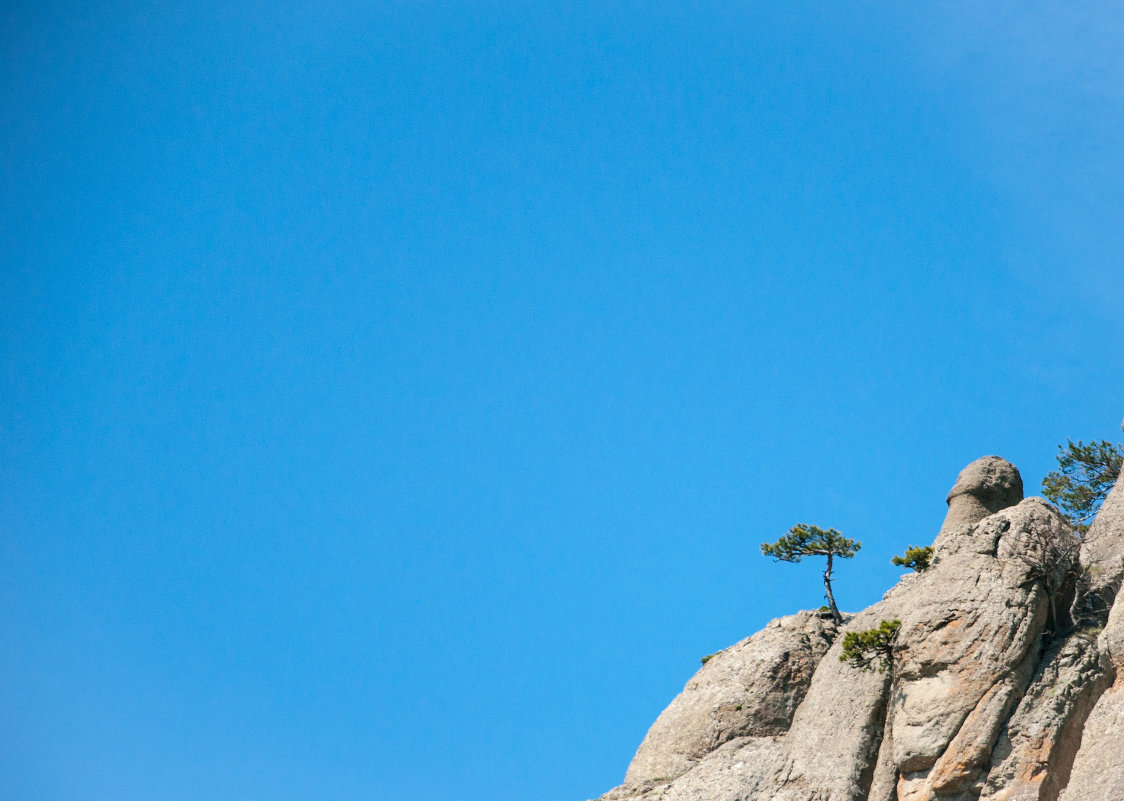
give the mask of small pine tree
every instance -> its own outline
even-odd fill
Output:
[[[840,661],[849,662],[866,672],[876,666],[880,673],[892,667],[893,647],[901,622],[900,620],[887,621],[883,620],[878,628],[860,632],[848,632],[844,637]]]
[[[779,561],[798,563],[805,556],[825,556],[827,561],[824,577],[825,592],[833,618],[837,624],[842,623],[842,617],[837,608],[831,588],[831,577],[834,557],[851,558],[861,547],[861,543],[844,537],[835,529],[824,530],[817,527],[799,523],[791,529],[775,543],[763,543],[761,547],[762,553]]]
[[[1059,469],[1048,474],[1042,481],[1043,495],[1055,504],[1073,524],[1081,535],[1089,529],[1088,521],[1095,516],[1105,498],[1120,474],[1124,459],[1124,446],[1103,440],[1086,444],[1080,441],[1067,440],[1067,446],[1059,446],[1057,457]]]
[[[891,561],[893,565],[912,569],[917,572],[923,571],[929,567],[931,562],[933,550],[932,546],[909,546],[903,556],[894,556]]]

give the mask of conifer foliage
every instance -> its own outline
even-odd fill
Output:
[[[839,657],[840,661],[848,662],[865,671],[876,667],[880,673],[892,667],[892,652],[894,643],[901,624],[900,620],[887,621],[883,620],[878,628],[860,632],[849,632],[844,636],[842,653]]]
[[[933,550],[932,546],[909,546],[903,556],[894,556],[891,561],[893,565],[903,567],[909,568],[917,572],[921,572],[929,567],[931,562]]]
[[[851,558],[860,550],[861,543],[842,536],[840,532],[832,528],[825,530],[818,527],[798,523],[775,543],[763,543],[761,547],[762,553],[779,561],[798,562],[805,556],[825,556],[827,560],[824,576],[825,592],[833,618],[837,624],[842,623],[842,617],[838,610],[832,593],[831,578],[834,557]]]
[[[1070,520],[1081,535],[1089,529],[1089,520],[1095,516],[1105,498],[1120,474],[1124,458],[1124,446],[1103,440],[1086,443],[1079,441],[1067,440],[1067,445],[1059,446],[1057,457],[1059,469],[1048,474],[1042,481],[1043,495],[1055,504]]]

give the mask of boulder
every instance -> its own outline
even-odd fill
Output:
[[[814,612],[802,612],[771,621],[762,631],[712,656],[652,725],[626,772],[626,785],[679,776],[707,754],[734,738],[778,735],[786,731],[811,682],[813,672],[835,637],[836,628],[830,616]]]
[[[986,456],[972,462],[961,471],[946,499],[949,508],[941,529],[942,533],[949,530],[978,522],[989,515],[1016,504],[1023,499],[1023,484],[1020,473],[1013,464],[997,456]]]

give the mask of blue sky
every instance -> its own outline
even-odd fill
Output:
[[[898,575],[889,557],[936,534],[955,473],[970,460],[994,452],[1017,463],[1032,494],[1065,437],[1121,439],[1124,65],[1118,49],[1124,18],[1111,4],[796,3],[401,4],[7,4],[0,46],[0,381],[0,795],[6,799],[585,799],[616,785],[647,727],[708,654],[753,633],[771,618],[822,603],[817,565],[773,565],[757,548],[799,521],[838,528],[864,548],[838,570],[837,599],[846,610],[873,603]]]

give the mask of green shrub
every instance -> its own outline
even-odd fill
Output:
[[[891,667],[893,646],[901,624],[900,620],[887,621],[883,620],[878,628],[860,632],[849,632],[844,636],[842,653],[839,657],[840,661],[849,662],[863,670],[869,670],[876,666],[880,673]]]
[[[933,550],[932,546],[909,546],[903,556],[894,556],[891,561],[893,565],[912,569],[917,572],[921,572],[930,566]]]

